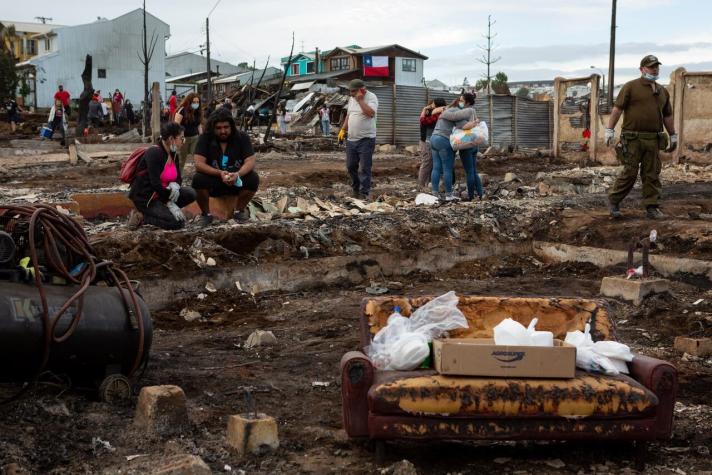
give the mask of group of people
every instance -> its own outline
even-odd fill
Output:
[[[181,229],[187,220],[181,209],[195,201],[202,212],[197,221],[199,226],[209,225],[214,219],[210,211],[210,197],[232,197],[234,204],[234,219],[241,222],[250,218],[246,208],[259,186],[259,177],[255,169],[255,156],[249,136],[238,130],[231,112],[225,108],[219,108],[210,115],[203,130],[202,103],[199,95],[192,93],[184,97],[176,109],[173,119],[162,125],[159,142],[145,151],[137,166],[137,173],[130,186],[129,198],[133,201],[136,211],[130,221],[130,225],[137,225],[141,222],[167,229]],[[190,186],[183,186],[184,164],[191,159],[195,163],[195,173]]]
[[[176,109],[174,120],[162,127],[160,144],[147,150],[138,169],[143,170],[132,184],[130,196],[146,222],[168,229],[180,228],[186,220],[180,209],[195,200],[202,212],[198,222],[204,226],[213,221],[209,206],[209,196],[234,196],[236,201],[234,218],[240,221],[247,219],[245,208],[258,189],[259,177],[255,170],[255,158],[249,137],[238,130],[230,110],[222,106],[213,112],[203,131],[200,96],[189,93]],[[611,145],[615,136],[614,127],[623,115],[623,129],[616,151],[624,167],[609,193],[610,211],[614,219],[621,216],[619,205],[632,188],[639,172],[643,182],[643,200],[649,219],[663,217],[658,204],[661,195],[659,150],[673,151],[677,145],[669,93],[656,83],[660,62],[650,54],[641,61],[641,77],[625,84],[616,101],[605,134],[606,144]],[[429,186],[433,195],[439,195],[441,179],[445,187],[444,201],[448,202],[460,199],[453,191],[455,153],[449,139],[455,129],[467,130],[476,127],[478,120],[475,108],[475,93],[464,93],[448,105],[443,99],[435,99],[422,110],[420,117],[423,158],[418,176],[420,187]],[[370,200],[372,180],[372,158],[376,141],[377,96],[366,89],[363,81],[356,79],[349,83],[349,98],[346,119],[338,135],[339,142],[346,140],[346,165],[354,197]],[[466,176],[467,200],[483,197],[483,188],[477,170],[477,147],[458,152]],[[190,188],[182,185],[183,165],[191,156],[197,169]],[[326,105],[319,110],[324,135],[328,135],[329,109]],[[279,106],[277,117],[284,116],[284,108]],[[665,140],[663,128],[667,129],[669,140]]]

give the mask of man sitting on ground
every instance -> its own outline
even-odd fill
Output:
[[[198,223],[203,227],[214,221],[210,211],[209,197],[232,196],[236,198],[234,219],[243,222],[249,220],[249,214],[244,210],[258,189],[259,177],[254,169],[256,160],[250,139],[245,133],[238,131],[230,111],[222,108],[214,112],[209,118],[204,132],[200,137],[196,146],[194,157],[196,171],[192,184],[197,193],[197,201],[202,213]]]

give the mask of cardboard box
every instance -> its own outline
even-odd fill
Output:
[[[576,347],[555,338],[553,347],[514,346],[496,345],[493,339],[462,338],[464,339],[442,339],[433,341],[435,369],[441,374],[454,375],[541,378],[573,378],[575,374]]]

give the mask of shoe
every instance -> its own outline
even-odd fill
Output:
[[[250,215],[249,211],[244,210],[240,210],[235,212],[233,217],[236,222],[243,223],[248,222],[250,219]]]
[[[609,204],[609,210],[610,216],[614,218],[614,219],[618,219],[622,217],[622,215],[620,211],[619,205],[610,203],[612,204]]]
[[[445,202],[453,202],[458,201],[461,199],[452,193],[445,195]]]
[[[361,195],[359,191],[352,191],[350,195],[352,198],[359,199],[361,198]]]
[[[128,221],[127,225],[130,230],[134,230],[143,224],[143,214],[138,211],[134,209],[130,212]]]
[[[209,225],[213,222],[214,218],[212,215],[208,214],[202,214],[196,221],[198,226],[201,227],[205,227]]]
[[[371,200],[371,198],[370,194],[359,194],[358,198],[363,201],[368,202],[372,201]]]
[[[646,209],[646,217],[649,219],[658,219],[665,218],[665,216],[663,212],[656,206],[648,206]]]

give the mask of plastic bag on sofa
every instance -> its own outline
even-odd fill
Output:
[[[430,353],[429,342],[450,330],[468,327],[467,319],[457,307],[459,300],[455,293],[451,291],[431,301],[419,308],[408,318],[400,315],[398,307],[389,318],[387,324],[376,334],[367,350],[368,355],[377,369],[384,370],[412,370],[418,367]]]
[[[602,372],[609,375],[616,375],[620,373],[628,374],[629,372],[626,362],[633,361],[633,355],[628,346],[618,342],[612,341],[600,341],[594,343],[590,335],[590,324],[586,324],[584,333],[578,330],[572,332],[568,332],[565,341],[577,347],[576,366],[589,371],[598,372]]]

